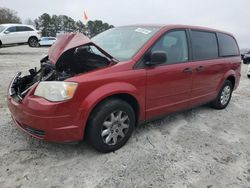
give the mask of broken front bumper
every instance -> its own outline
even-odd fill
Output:
[[[9,87],[7,98],[7,103],[13,119],[17,126],[30,135],[39,139],[51,141],[56,142],[69,142],[81,140],[83,137],[83,128],[82,121],[80,121],[81,111],[74,111],[75,107],[71,106],[75,103],[69,102],[50,102],[42,98],[33,95],[35,88],[36,84],[31,87],[28,92],[24,98],[18,95],[14,88],[17,79],[20,74],[19,72],[13,79]]]
[[[21,73],[22,72],[18,72],[14,77],[11,82],[9,87],[8,94],[12,97],[17,101],[21,101],[22,99],[22,97],[16,93],[15,89],[14,89],[17,82],[17,79],[20,77]]]

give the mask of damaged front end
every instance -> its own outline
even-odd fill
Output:
[[[17,101],[21,102],[31,88],[37,83],[44,81],[63,81],[78,74],[84,73],[109,66],[117,61],[113,59],[110,55],[90,41],[85,35],[79,34],[69,34],[61,36],[57,41],[51,48],[48,55],[40,61],[40,69],[35,68],[29,70],[29,75],[21,76],[21,72],[17,73],[17,74],[12,81],[9,90],[9,95]]]
[[[22,100],[35,83],[37,83],[41,81],[62,81],[74,75],[74,74],[67,73],[64,71],[57,71],[55,65],[51,64],[48,59],[47,57],[41,60],[41,67],[38,71],[37,68],[31,69],[29,70],[29,74],[27,75],[22,76],[22,72],[18,72],[12,81],[9,90],[9,95],[16,99],[16,101],[21,102]]]

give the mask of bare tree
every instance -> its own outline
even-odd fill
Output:
[[[0,7],[0,24],[9,23],[21,23],[21,19],[17,16],[17,12],[11,9],[6,8],[2,7]]]
[[[26,18],[28,19],[25,19],[24,24],[28,25],[32,25],[35,26],[35,25],[34,21],[30,18]]]

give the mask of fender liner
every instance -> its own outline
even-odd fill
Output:
[[[36,38],[37,40],[39,39],[35,36],[33,35],[28,38],[28,43],[31,38]]]

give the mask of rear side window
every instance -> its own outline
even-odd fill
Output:
[[[211,32],[200,31],[196,31],[192,30],[191,33],[192,45],[193,55],[193,59],[196,60],[200,60],[213,59],[218,58],[218,51],[219,53],[218,47],[216,35],[215,33]]]
[[[220,56],[226,57],[224,56],[235,56],[239,55],[239,50],[236,42],[234,38],[233,37],[226,34],[219,33],[217,34],[220,47]]]
[[[29,31],[33,31],[33,29],[29,27],[25,26],[17,26],[17,30],[18,32]]]

